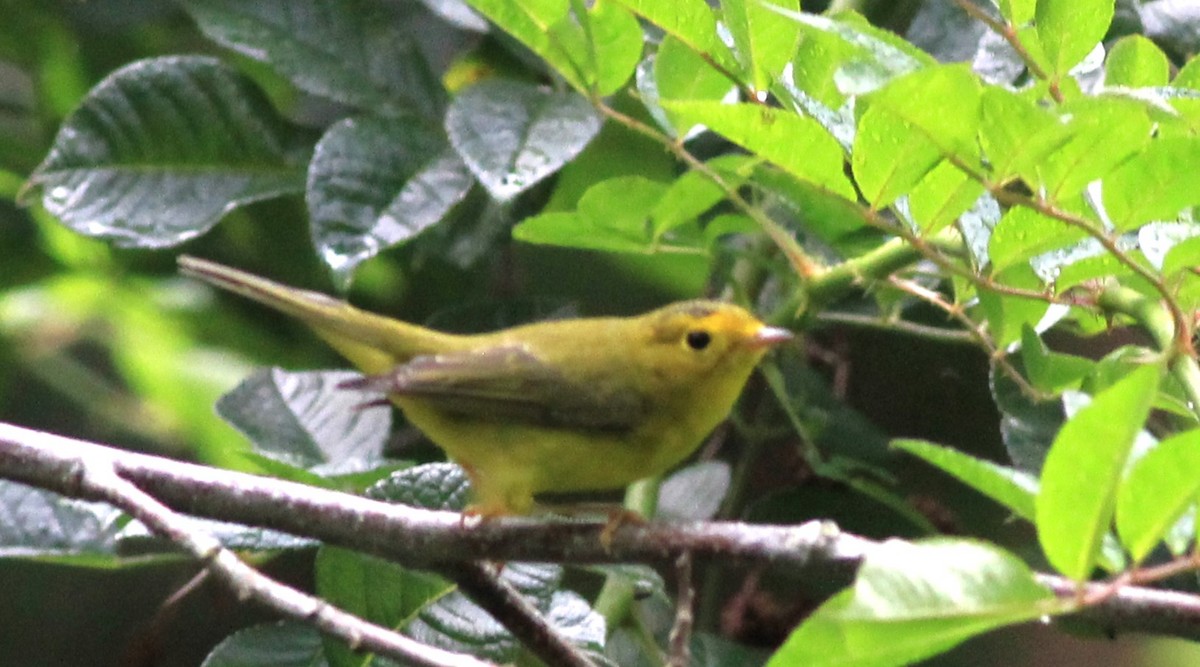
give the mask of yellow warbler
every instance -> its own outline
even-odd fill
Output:
[[[354,385],[387,395],[420,430],[466,470],[476,495],[472,511],[485,515],[528,513],[539,492],[565,492],[615,488],[667,470],[689,455],[730,410],[754,367],[770,347],[793,337],[786,329],[767,326],[739,306],[707,300],[682,301],[636,317],[575,319],[535,323],[480,335],[451,335],[363,311],[329,296],[283,285],[212,262],[186,256],[178,259],[183,272],[299,318],[369,377]]]

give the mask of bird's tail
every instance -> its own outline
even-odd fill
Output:
[[[454,347],[451,335],[438,333],[421,327],[360,310],[345,302],[320,293],[291,287],[236,269],[206,260],[181,255],[178,260],[182,273],[246,297],[301,320],[349,360],[366,373],[380,373],[415,356],[435,353]]]

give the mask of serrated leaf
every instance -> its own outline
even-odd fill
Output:
[[[1002,466],[995,463],[974,457],[954,449],[919,440],[900,439],[891,441],[892,446],[915,456],[953,476],[977,491],[1000,503],[1018,516],[1031,522],[1035,520],[1035,500],[1038,490],[1038,483],[1035,477],[1025,472]]]
[[[666,519],[689,520],[707,520],[715,516],[728,490],[732,478],[729,464],[719,461],[706,461],[696,463],[676,471],[664,480],[659,489],[658,504],[655,516]]]
[[[494,198],[503,201],[509,200],[559,169],[581,151],[600,130],[600,119],[586,99],[574,93],[560,93],[518,82],[493,80],[475,85],[460,94],[447,111],[445,122],[450,142],[472,171]]]
[[[470,171],[450,146],[442,132],[410,119],[355,118],[342,121],[331,127],[317,144],[308,173],[306,195],[313,241],[340,286],[346,287],[357,265],[384,250],[407,241],[444,218],[466,196],[474,182]]]
[[[1054,75],[1062,76],[1083,60],[1103,38],[1114,16],[1114,3],[1110,0],[1037,0],[1034,17],[1036,29],[1040,44],[1047,57],[1047,63]]]
[[[337,388],[338,383],[357,377],[354,373],[338,371],[289,372],[275,368],[258,371],[220,399],[216,406],[218,414],[250,439],[258,453],[289,464],[307,468],[320,475],[344,474],[366,470],[379,464],[382,458],[382,448],[392,425],[390,408],[383,406],[361,409],[362,397],[357,393]]]
[[[366,490],[364,495],[373,499],[399,503],[426,509],[460,511],[466,508],[470,490],[469,480],[460,466],[452,463],[431,463],[416,466],[395,472]]]
[[[1143,560],[1183,515],[1200,497],[1200,477],[1195,474],[1200,468],[1200,430],[1190,430],[1164,440],[1135,462],[1122,483],[1117,496],[1116,519],[1118,534],[1135,562]]]
[[[1120,230],[1134,229],[1145,222],[1158,219],[1167,220],[1174,219],[1186,207],[1200,204],[1200,138],[1164,137],[1153,140],[1147,148],[1129,159],[1105,178],[1103,193],[1104,206],[1115,227]]]
[[[919,182],[911,191],[908,196],[909,211],[915,224],[926,235],[933,234],[955,222],[959,216],[973,207],[984,191],[983,185],[948,162],[942,161]]]
[[[185,56],[141,60],[116,71],[94,87],[61,126],[49,154],[31,175],[28,186],[43,189],[43,206],[74,231],[125,246],[151,248],[172,246],[204,233],[236,206],[303,190],[303,171],[309,154],[303,134],[282,120],[251,82],[211,57]]]
[[[231,0],[185,0],[182,4],[209,38],[250,58],[266,63],[304,91],[388,116],[411,111],[431,120],[439,117],[446,103],[446,94],[421,45],[445,49],[457,39],[453,30],[414,4],[370,2],[366,0],[263,0],[247,3]]]
[[[24,558],[53,557],[90,554],[114,556],[124,514],[108,504],[86,502],[67,498],[51,492],[0,479],[0,558],[20,557]]]
[[[1065,610],[1066,604],[1058,603],[1052,594],[1037,582],[1032,571],[1015,556],[996,547],[973,541],[940,538],[917,543],[889,540],[867,553],[853,587],[835,595],[794,631],[768,663],[768,667],[791,665],[824,666],[871,666],[911,664],[951,648],[966,639],[992,629]]]
[[[278,623],[262,624],[239,630],[222,640],[205,659],[200,667],[329,667],[322,648],[322,637],[314,627],[296,621],[283,621]]]
[[[1119,483],[1136,435],[1143,426],[1157,391],[1162,369],[1157,365],[1146,365],[1131,372],[1123,379],[1095,396],[1090,405],[1080,410],[1063,425],[1048,453],[1041,474],[1041,488],[1037,501],[1037,524],[1039,541],[1048,560],[1058,571],[1075,580],[1086,580],[1095,565],[1103,538],[1108,532],[1115,507]]]
[[[831,192],[850,199],[855,197],[853,188],[842,172],[844,158],[840,145],[821,126],[811,119],[784,111],[753,104],[723,104],[705,101],[663,101],[663,106],[671,115],[677,126],[703,125],[748,150],[772,162],[796,178],[819,186]]]

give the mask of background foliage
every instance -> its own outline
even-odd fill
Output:
[[[562,314],[628,313],[699,293],[732,298],[806,334],[805,346],[773,357],[699,461],[666,480],[645,508],[667,516],[793,523],[819,517],[889,543],[865,563],[854,586],[820,604],[778,572],[700,572],[698,664],[817,664],[849,654],[891,665],[926,658],[991,629],[1072,610],[1035,582],[1031,568],[1083,580],[1185,561],[1194,541],[1196,426],[1200,381],[1191,335],[1197,298],[1200,95],[1196,18],[1184,2],[1010,1],[971,9],[947,1],[811,3],[498,0],[398,2],[359,0],[35,3],[9,0],[0,37],[0,241],[7,250],[0,285],[0,416],[14,423],[415,504],[457,508],[463,483],[432,449],[384,410],[351,412],[352,399],[332,390],[339,361],[292,324],[173,276],[178,251],[213,258],[297,285],[344,293],[368,308],[454,331],[482,330]],[[297,625],[265,625],[212,586],[156,610],[194,571],[117,512],[3,483],[0,518],[1,662],[77,663],[76,655],[105,656],[114,664],[236,664],[261,646],[287,647],[276,664],[361,664],[361,658]],[[272,572],[421,640],[503,661],[524,659],[523,649],[442,579],[344,551],[241,528],[213,528]],[[620,664],[653,664],[670,618],[670,593],[652,571],[577,572],[554,566],[511,566],[504,572],[573,642]],[[612,607],[606,593],[618,579],[650,591],[645,600]],[[1005,664],[1053,658],[999,635]],[[941,659],[981,664],[987,636]],[[1125,648],[1103,646],[1107,663]]]

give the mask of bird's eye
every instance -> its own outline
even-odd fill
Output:
[[[688,332],[685,339],[688,346],[694,350],[703,350],[711,343],[711,336],[707,331],[697,330]]]

